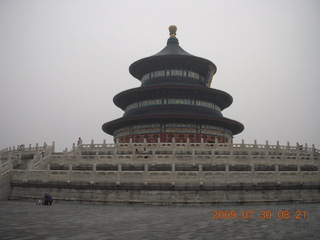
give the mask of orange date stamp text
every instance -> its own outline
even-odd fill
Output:
[[[299,220],[306,219],[307,217],[307,211],[302,211],[298,210],[294,211],[284,210],[273,211],[267,210],[255,211],[251,210],[239,211],[239,212],[231,210],[215,210],[213,211],[212,212],[212,219],[270,219],[274,218],[286,220],[287,219],[295,219]]]

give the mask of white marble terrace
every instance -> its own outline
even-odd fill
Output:
[[[92,139],[91,143],[79,146],[73,145],[72,149],[66,149],[62,152],[55,152],[55,142],[50,146],[45,143],[41,146],[21,146],[3,149],[1,153],[0,170],[0,180],[10,175],[10,181],[20,181],[24,182],[35,181],[48,182],[52,181],[65,182],[114,182],[119,185],[124,182],[134,182],[147,184],[157,182],[163,182],[175,184],[190,182],[200,184],[224,184],[243,183],[247,184],[268,183],[283,183],[318,184],[320,180],[320,152],[313,144],[311,148],[307,145],[282,145],[278,143],[275,145],[253,143],[254,144],[228,142],[228,143],[131,143],[95,143]]]

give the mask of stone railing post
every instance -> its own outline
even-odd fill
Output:
[[[176,181],[176,174],[175,167],[175,163],[172,163],[172,166],[171,179],[174,184]]]
[[[45,178],[44,182],[49,182],[50,181],[51,173],[50,164],[48,164],[46,170],[46,180]]]
[[[255,176],[254,164],[251,163],[250,166],[251,164],[251,183],[252,185],[256,185],[257,183]]]
[[[152,149],[151,151],[152,157],[152,162],[155,163],[156,159],[156,153],[155,155],[156,149]]]
[[[312,156],[311,154],[312,158],[311,156],[313,162],[314,160],[314,159],[316,152],[315,144],[312,144]]]
[[[299,155],[300,147],[299,143],[297,141],[296,144],[296,149],[295,149],[297,153],[297,155]]]
[[[30,172],[32,163],[28,163],[26,171],[26,179],[23,179],[23,181],[28,181],[30,176]]]
[[[280,150],[280,146],[279,141],[275,142],[277,143],[276,148],[279,153]]]
[[[214,143],[214,147],[212,148],[211,149],[211,160],[213,158],[215,154],[216,144],[217,143]]]
[[[97,177],[96,179],[97,174],[96,167],[96,163],[93,163],[92,177],[92,181],[95,182],[96,182],[96,181]]]
[[[280,179],[279,172],[279,166],[277,163],[275,166],[275,169],[276,181],[278,185],[281,183],[279,177]]]
[[[13,163],[14,162],[10,161],[9,161],[8,165],[9,163],[9,167],[10,173],[13,169]],[[1,170],[2,164],[0,164],[1,168],[0,166],[0,172],[1,174]]]
[[[12,152],[8,152],[8,161],[9,163],[13,163]]]
[[[55,152],[55,141],[52,142],[51,153],[53,153]]]
[[[192,162],[194,165],[196,158],[195,152],[196,150],[195,149],[191,149],[192,154],[191,158],[192,156]]]
[[[77,148],[76,150],[76,144],[74,143],[73,142],[72,149],[73,154],[77,154],[76,153]]]
[[[171,146],[172,146],[173,151],[176,149],[175,138],[172,138]]]
[[[229,149],[230,153],[230,159],[233,161],[235,161],[234,154],[234,149],[233,144],[232,144]]]
[[[306,142],[305,147],[305,151],[308,152],[308,144]]]
[[[18,164],[21,164],[22,160],[22,153],[23,152],[19,151],[18,156]]]
[[[118,164],[117,180],[117,185],[120,185],[121,180],[121,176],[122,172],[121,164]]]
[[[227,140],[229,141],[227,142],[228,144],[228,150],[230,150],[230,147],[234,146],[233,145],[232,139],[231,138]]]
[[[30,164],[30,169],[33,169],[33,166],[36,161],[36,159],[39,159],[40,157],[39,153],[37,152],[30,161],[28,165],[29,166]]]
[[[245,148],[245,144],[244,139],[242,139],[241,144],[241,149],[243,152]]]
[[[66,159],[68,152],[68,148],[65,148],[65,150],[63,150],[63,158]]]
[[[190,141],[189,137],[187,137],[186,146],[187,146],[187,150],[191,149],[190,148]]]
[[[143,147],[146,148],[147,147],[147,143],[146,138],[143,138]]]
[[[147,185],[148,183],[148,164],[144,164],[144,185]]]
[[[257,151],[258,150],[257,141],[258,140],[254,140],[254,148],[253,146],[254,151]]]
[[[298,171],[299,184],[302,184],[303,181],[302,176],[301,165],[299,162],[298,167],[297,171]]]
[[[302,164],[301,163],[301,155],[300,150],[301,152],[300,147],[300,146],[298,142],[296,144],[296,149],[295,150],[298,161],[298,165]]]
[[[73,179],[73,164],[71,163],[69,164],[68,173],[68,181],[66,182],[71,182]]]
[[[226,185],[229,185],[230,181],[230,175],[229,168],[229,164],[226,164],[225,167],[225,181]]]
[[[91,140],[90,148],[92,149],[90,149],[91,151],[94,150],[94,140]]]
[[[117,148],[114,148],[113,155],[113,159],[116,161],[118,161],[118,157],[117,152],[118,151]]]

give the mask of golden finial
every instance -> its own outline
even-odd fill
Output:
[[[169,28],[170,36],[171,38],[175,38],[176,36],[177,27],[174,25],[170,25]]]

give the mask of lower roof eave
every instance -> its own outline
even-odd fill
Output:
[[[211,117],[200,118],[196,116],[175,116],[169,115],[171,116],[159,116],[137,117],[131,117],[127,118],[123,117],[106,123],[102,125],[102,130],[108,134],[113,135],[115,130],[124,127],[136,124],[142,124],[160,122],[186,122],[206,124],[210,124],[225,128],[231,131],[235,135],[241,133],[244,129],[244,125],[239,122],[227,118],[221,117],[223,118],[217,118]]]

